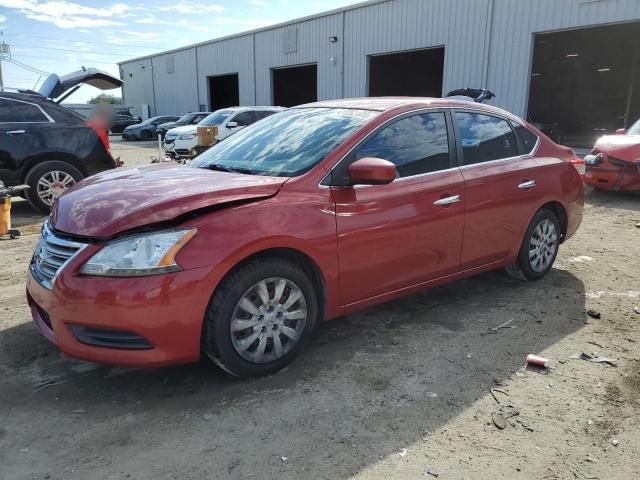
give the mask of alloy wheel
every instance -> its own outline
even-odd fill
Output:
[[[558,235],[556,227],[554,223],[548,219],[544,219],[535,228],[530,238],[529,245],[529,262],[531,269],[537,272],[542,272],[546,270],[553,261],[558,247]]]
[[[74,185],[76,181],[73,176],[66,172],[58,170],[54,170],[44,174],[38,181],[37,186],[37,193],[39,197],[46,205],[51,206],[54,200],[60,196],[69,188]]]
[[[241,297],[234,309],[230,325],[230,331],[233,347],[242,358],[252,363],[264,364],[275,360],[287,354],[298,342],[302,337],[308,314],[307,303],[302,290],[293,282],[285,278],[275,277],[263,280],[250,287]]]

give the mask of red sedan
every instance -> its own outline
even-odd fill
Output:
[[[616,135],[607,135],[598,139],[590,155],[585,156],[586,168],[584,182],[595,189],[621,191],[640,191],[640,119],[633,126],[626,131],[622,129],[618,131]]]
[[[67,355],[97,362],[133,366],[155,366],[196,361],[204,353],[225,370],[237,376],[261,375],[288,365],[320,322],[429,287],[498,268],[525,282],[540,279],[550,271],[561,243],[575,233],[582,219],[583,189],[571,149],[556,145],[531,125],[501,109],[463,101],[419,98],[369,98],[321,102],[289,109],[254,124],[207,151],[187,166],[164,164],[106,172],[87,179],[60,197],[45,225],[30,266],[27,285],[28,299],[37,328]]]

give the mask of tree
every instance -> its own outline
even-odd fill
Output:
[[[93,104],[121,104],[123,99],[110,94],[102,93],[90,99],[88,103]]]

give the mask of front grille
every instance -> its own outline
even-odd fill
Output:
[[[83,344],[108,348],[122,349],[141,350],[150,349],[154,347],[147,339],[131,331],[84,327],[76,325],[68,325],[76,339]]]
[[[73,257],[87,245],[85,244],[68,241],[57,236],[52,232],[47,222],[42,226],[42,233],[33,255],[30,265],[30,269],[35,279],[42,285],[47,288],[51,289],[58,274]]]

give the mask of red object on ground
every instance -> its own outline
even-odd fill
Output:
[[[595,189],[619,191],[640,191],[640,134],[619,134],[604,136],[598,139],[590,155],[586,157],[587,161],[584,182]],[[640,121],[637,129],[640,133]]]
[[[574,235],[581,222],[583,205],[582,181],[572,163],[574,152],[549,140],[543,133],[508,112],[486,105],[445,99],[403,98],[366,98],[323,102],[299,108],[356,109],[376,113],[305,173],[293,177],[249,174],[170,164],[112,170],[86,179],[57,200],[49,221],[56,241],[80,242],[81,248],[57,271],[49,287],[35,276],[33,264],[27,279],[28,298],[36,327],[67,355],[96,362],[133,366],[156,366],[197,361],[201,354],[203,321],[213,294],[223,279],[249,258],[274,252],[290,252],[318,273],[318,299],[323,318],[330,319],[430,287],[515,264],[530,221],[543,206],[559,212],[562,241]],[[536,134],[528,154],[463,165],[462,148],[451,133],[445,166],[436,171],[403,177],[384,185],[333,186],[325,184],[328,173],[383,124],[420,113],[445,112],[450,133],[453,126],[447,109],[470,111],[509,121]],[[178,227],[198,230],[174,257],[179,271],[143,277],[111,277],[79,274],[84,264],[116,237]],[[385,163],[368,160],[359,173],[371,180],[390,181]],[[107,348],[96,343],[114,338],[148,345],[144,348]],[[484,143],[465,145],[488,153],[505,146],[505,139],[492,137]],[[33,261],[47,269],[46,258],[37,251]]]
[[[547,368],[549,364],[549,359],[539,356],[535,354],[529,354],[527,357],[527,363],[530,364],[542,367]]]

